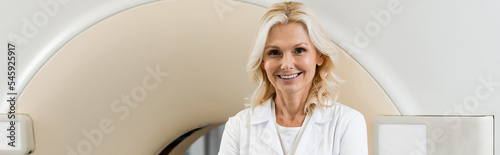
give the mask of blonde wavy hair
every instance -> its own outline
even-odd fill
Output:
[[[304,111],[308,113],[312,113],[316,106],[332,106],[327,104],[329,100],[335,103],[338,97],[339,85],[343,82],[333,71],[336,63],[334,59],[339,51],[343,51],[344,50],[332,41],[330,39],[313,14],[304,4],[297,2],[281,2],[272,5],[262,18],[260,22],[256,38],[247,63],[247,71],[252,82],[258,84],[257,88],[249,99],[250,103],[246,106],[256,106],[262,104],[276,94],[275,89],[267,77],[266,73],[261,66],[263,59],[263,51],[270,29],[276,25],[281,24],[298,23],[303,25],[316,49],[319,53],[323,55],[324,63],[320,66],[318,66],[313,80],[313,86],[309,92]]]

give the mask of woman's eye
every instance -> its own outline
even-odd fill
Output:
[[[303,53],[307,51],[303,48],[298,48],[294,50],[296,51],[294,52],[299,53]]]
[[[269,55],[279,55],[279,52],[276,50],[271,50],[270,52],[269,50]]]

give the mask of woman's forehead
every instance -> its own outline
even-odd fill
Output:
[[[295,45],[301,43],[305,44],[310,45],[310,39],[308,34],[302,24],[298,23],[292,23],[288,24],[279,24],[272,27],[268,35],[268,37],[266,43],[266,47],[269,46],[278,46],[291,45]]]

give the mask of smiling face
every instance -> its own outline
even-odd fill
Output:
[[[316,71],[316,65],[321,65],[324,61],[321,55],[316,49],[311,41],[309,36],[302,25],[298,23],[292,23],[288,24],[279,24],[274,26],[270,31],[264,48],[263,59],[261,66],[265,71],[270,82],[275,88],[277,93],[295,94],[296,93],[308,93],[312,85],[312,81]]]

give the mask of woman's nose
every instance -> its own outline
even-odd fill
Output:
[[[281,64],[281,70],[285,71],[290,70],[292,70],[294,67],[294,59],[292,55],[290,54],[285,54],[283,57]]]

